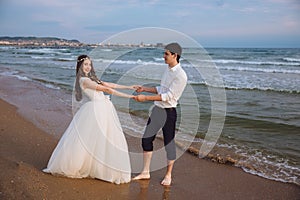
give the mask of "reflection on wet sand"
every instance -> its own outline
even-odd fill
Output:
[[[148,190],[150,182],[150,180],[137,180],[133,182],[135,182],[138,183],[139,187],[139,192],[137,198],[138,199],[142,200],[146,200],[149,199],[150,196],[153,196],[153,194],[148,194]],[[161,186],[163,189],[162,198],[160,199],[164,200],[168,200],[170,195],[171,187],[172,186]],[[153,192],[153,190],[150,191]]]

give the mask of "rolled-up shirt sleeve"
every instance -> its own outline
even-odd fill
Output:
[[[161,94],[161,86],[156,86],[157,93],[160,94]]]
[[[170,93],[170,92],[166,93],[162,93],[161,95],[162,101],[167,101],[171,100],[173,95],[171,94]]]

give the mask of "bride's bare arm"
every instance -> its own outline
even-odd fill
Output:
[[[134,96],[135,95],[131,95],[121,92],[118,91],[109,87],[108,87],[101,85],[97,85],[97,86],[96,90],[105,92],[106,93],[117,96],[128,98],[133,98]]]
[[[85,81],[84,79],[83,86],[85,88],[87,88],[95,90],[104,92],[112,95],[128,98],[133,98],[134,96],[135,95],[131,95],[124,93],[120,92],[104,85],[98,84],[88,79],[86,79]]]
[[[127,89],[136,90],[138,86],[133,85],[131,86],[122,85],[114,83],[108,82],[106,82],[102,81],[103,86],[104,86],[115,89]]]

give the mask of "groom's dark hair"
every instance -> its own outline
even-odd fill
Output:
[[[167,50],[170,51],[172,55],[177,54],[177,62],[179,63],[180,58],[182,53],[182,49],[180,45],[177,43],[171,43],[165,46],[166,51]]]

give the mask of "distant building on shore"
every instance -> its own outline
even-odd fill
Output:
[[[52,37],[0,37],[0,46],[26,46],[47,47],[81,47],[85,46],[96,47],[98,46],[103,47],[126,47],[143,48],[147,48],[164,47],[163,43],[150,44],[146,44],[143,42],[138,43],[140,44],[122,44],[118,43],[114,44],[110,43],[90,44],[86,44],[81,42],[77,40],[70,40]]]
[[[68,46],[77,47],[84,46],[86,45],[82,43],[77,40],[68,40],[59,38],[49,37],[0,37],[0,45],[20,46],[34,46],[51,47],[64,46]]]
[[[143,48],[149,48],[162,47],[164,46],[163,43],[150,44],[146,44],[143,42],[142,42],[138,44],[133,44],[117,43],[101,43],[97,46],[106,47],[134,47],[138,48],[136,47]]]

